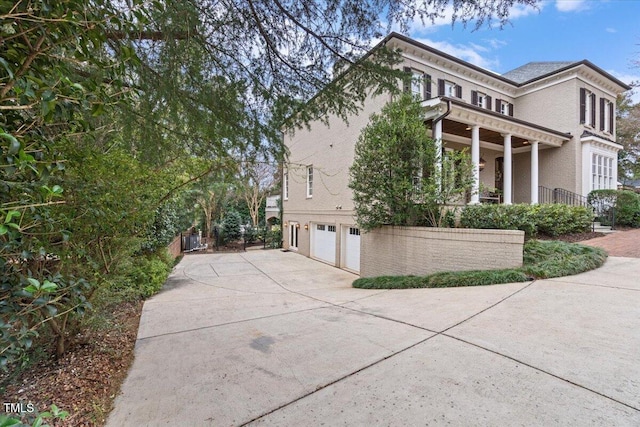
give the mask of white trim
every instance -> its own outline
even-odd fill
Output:
[[[607,148],[611,150],[615,150],[616,152],[624,148],[622,145],[612,142],[600,137],[592,135],[588,135],[579,139],[583,143],[587,143],[587,142],[596,144],[598,146],[602,146],[603,148]]]

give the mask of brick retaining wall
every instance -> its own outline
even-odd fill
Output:
[[[515,230],[494,230],[384,226],[361,235],[361,260],[360,273],[361,277],[373,277],[385,275],[425,275],[445,271],[483,270],[521,267],[523,262],[524,232]]]

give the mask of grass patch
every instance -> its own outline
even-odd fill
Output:
[[[385,276],[370,278],[361,278],[353,281],[353,287],[367,289],[393,289],[477,286],[530,281],[535,278],[551,278],[572,275],[597,268],[603,265],[607,256],[603,249],[558,241],[546,241],[530,240],[524,244],[523,267],[518,269],[510,269],[435,273],[428,276]]]

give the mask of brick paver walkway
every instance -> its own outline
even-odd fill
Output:
[[[583,244],[593,246],[600,247],[606,250],[610,256],[640,258],[640,229],[635,230],[620,231],[601,237],[596,238],[581,242]]]

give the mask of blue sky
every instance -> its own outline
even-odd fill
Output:
[[[496,26],[473,31],[472,25],[466,29],[456,24],[453,29],[448,18],[439,19],[435,25],[424,25],[420,22],[415,22],[409,33],[410,37],[474,64],[501,74],[532,61],[577,61],[586,59],[625,82],[640,81],[640,0],[546,0],[539,4],[538,10],[522,7],[513,8],[510,15],[510,24],[501,29]],[[640,89],[635,89],[634,102],[640,102]]]

